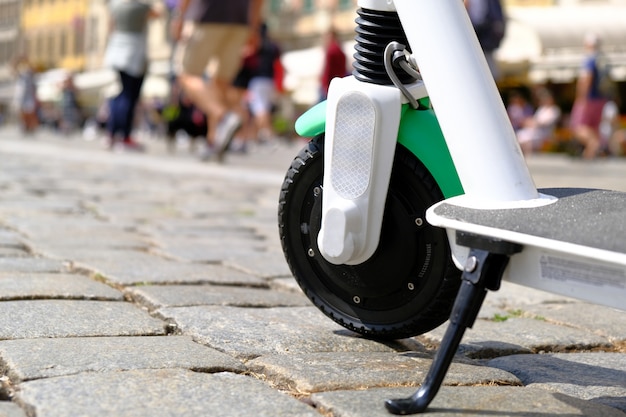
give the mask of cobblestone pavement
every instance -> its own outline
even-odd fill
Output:
[[[195,416],[286,416],[367,417],[386,416],[382,400],[411,394],[423,378],[444,328],[417,337],[384,344],[358,337],[330,321],[304,298],[293,281],[280,249],[276,221],[278,192],[286,169],[302,143],[258,147],[246,155],[229,155],[225,164],[201,163],[181,145],[175,155],[167,155],[163,141],[146,138],[147,154],[105,152],[99,142],[41,132],[23,139],[14,128],[0,130],[0,371],[0,416]],[[431,416],[626,416],[626,313],[505,283],[501,291],[489,294],[474,328],[468,331],[441,390],[428,411]],[[529,164],[538,186],[589,186],[626,190],[626,160],[606,160],[590,163],[557,156],[531,156]]]

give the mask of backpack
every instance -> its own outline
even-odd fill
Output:
[[[612,99],[616,97],[617,93],[617,85],[610,75],[610,66],[606,59],[603,55],[599,54],[596,60],[596,65],[598,80],[598,90],[603,98]]]
[[[505,34],[506,24],[506,20],[501,2],[501,0],[485,0],[487,8],[485,16],[482,22],[478,23],[475,23],[474,27],[481,46],[484,51],[493,51],[499,47]]]

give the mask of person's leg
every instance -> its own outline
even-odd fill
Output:
[[[599,99],[587,99],[582,107],[582,113],[580,117],[580,123],[574,131],[575,136],[584,147],[582,155],[586,159],[593,159],[598,155],[602,147],[601,138],[599,132],[599,127],[602,116],[602,110],[606,101]]]
[[[118,134],[119,128],[120,123],[119,122],[120,115],[119,108],[119,103],[118,105],[120,95],[119,94],[113,98],[109,100],[109,113],[108,117],[106,121],[106,129],[108,133],[108,137],[109,141],[108,146],[111,147],[114,145],[117,139],[116,136]]]
[[[125,111],[123,122],[123,134],[125,140],[130,138],[133,126],[136,108],[144,78],[144,76],[137,77],[123,72],[122,87],[124,99],[123,99]]]
[[[262,142],[270,140],[274,138],[274,132],[272,124],[272,107],[275,95],[274,82],[271,78],[261,77],[253,79],[250,84],[251,96],[251,109],[254,115],[255,122],[258,130],[258,139]]]
[[[609,150],[611,155],[618,156],[623,156],[626,150],[626,130],[618,130],[613,133],[610,139],[609,144]]]
[[[180,83],[187,95],[197,107],[207,115],[209,129],[207,135],[207,140],[210,146],[218,148],[218,157],[222,156],[234,134],[241,124],[241,120],[235,113],[230,111],[227,99],[227,93],[241,63],[241,52],[249,34],[246,26],[241,26],[209,24],[211,25],[195,25],[194,34],[187,42],[186,49],[182,61],[183,70],[179,77]],[[213,76],[206,83],[201,74],[210,57],[218,62]],[[194,50],[201,50],[208,56],[196,55]]]
[[[37,126],[37,116],[35,112],[31,111],[28,111],[24,113],[23,120],[24,128],[25,132],[30,133],[34,131]]]
[[[594,129],[590,127],[585,125],[580,125],[574,133],[575,138],[581,143],[584,147],[582,155],[584,159],[592,159],[596,157],[600,148],[600,141],[599,136]]]
[[[233,85],[229,88],[228,97],[229,108],[233,109],[239,116],[242,121],[242,127],[238,131],[233,141],[237,145],[233,148],[241,152],[245,152],[249,142],[255,138],[257,133],[255,122],[250,110],[248,88],[246,82],[246,86],[240,85]]]
[[[208,63],[216,54],[217,46],[222,40],[219,31],[215,31],[214,25],[187,23],[184,29],[183,37],[179,42],[179,46],[177,50],[176,63],[178,70],[178,82],[188,99],[208,117],[210,126],[213,118],[222,116],[224,110],[220,98],[216,96],[204,78],[204,73]]]
[[[128,111],[128,105],[125,87],[126,87],[126,74],[122,71],[118,71],[118,76],[121,86],[121,91],[113,98],[109,102],[109,117],[107,123],[107,128],[109,135],[110,143],[111,147],[117,139],[117,134],[122,136]]]
[[[130,137],[132,129],[134,114],[134,110],[142,83],[144,77],[134,77],[122,71],[119,71],[119,77],[121,85],[121,91],[110,103],[110,113],[108,127],[111,142],[110,145],[114,146],[118,134],[126,145],[139,149],[133,142]]]

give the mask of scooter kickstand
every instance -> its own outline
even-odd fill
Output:
[[[427,375],[421,387],[409,398],[387,400],[384,405],[391,414],[403,415],[414,414],[424,411],[436,395],[440,387],[467,327],[471,328],[477,316],[488,289],[493,290],[499,289],[502,275],[509,260],[510,253],[518,252],[521,248],[504,245],[506,253],[496,253],[479,249],[471,249],[461,278],[462,282],[450,317],[450,322]]]

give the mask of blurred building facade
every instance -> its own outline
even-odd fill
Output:
[[[22,4],[22,0],[0,0],[0,110],[7,105],[5,104],[12,96],[12,72],[10,63],[17,54],[18,48],[20,29],[20,21]]]
[[[626,25],[622,23],[626,11],[626,0],[504,0],[509,22],[505,39],[497,55],[503,70],[503,84],[545,83],[568,84],[575,78],[582,51],[582,38],[586,31],[594,30],[606,40],[605,45],[610,53],[615,77],[621,81],[626,81]],[[109,25],[108,0],[0,0],[0,104],[9,99],[12,82],[10,62],[15,55],[25,54],[43,75],[59,69],[77,73],[77,87],[92,93],[112,90],[115,79],[102,65]],[[265,16],[273,38],[279,42],[285,54],[286,80],[288,89],[294,94],[296,102],[307,105],[317,96],[317,75],[321,69],[321,37],[331,26],[340,33],[348,56],[352,55],[357,0],[266,0]],[[150,24],[149,53],[151,62],[144,95],[155,96],[166,93],[169,68],[170,45],[167,38],[167,12],[162,0],[151,0],[164,10],[163,16]]]

